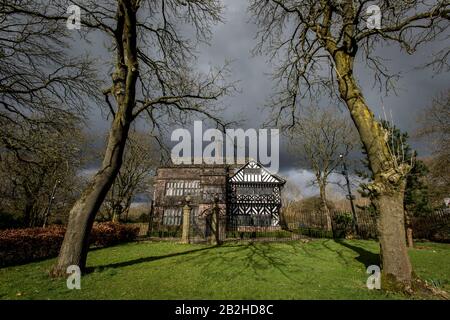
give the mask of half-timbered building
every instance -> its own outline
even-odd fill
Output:
[[[254,161],[250,161],[230,177],[227,184],[227,221],[233,225],[246,226],[278,226],[280,221],[279,216],[281,205],[281,187],[285,184],[285,180],[278,176],[269,172],[262,166],[258,163]]]
[[[218,202],[224,222],[222,228],[243,227],[264,227],[268,226],[275,227],[279,226],[281,204],[281,190],[286,181],[275,174],[271,173],[256,161],[250,161],[240,167],[225,165],[175,165],[159,168],[155,177],[154,190],[154,198],[153,223],[158,225],[160,230],[162,226],[172,230],[181,230],[183,216],[182,208],[186,203],[186,197],[189,197],[189,205],[192,209],[191,222],[195,233],[200,236],[209,234],[208,221],[214,202]]]

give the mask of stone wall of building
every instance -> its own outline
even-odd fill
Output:
[[[166,196],[166,183],[170,181],[176,181],[181,180],[185,181],[190,180],[200,180],[201,192],[199,196],[191,196],[192,204],[213,203],[213,194],[218,193],[220,197],[220,203],[225,203],[226,199],[225,195],[226,191],[226,184],[228,173],[227,167],[223,166],[192,166],[162,167],[158,169],[154,184],[154,195],[155,207],[163,207],[167,206],[180,205],[184,204],[185,196]]]
[[[226,209],[226,185],[228,177],[231,171],[228,166],[208,165],[189,165],[184,166],[180,166],[162,167],[158,169],[154,183],[154,208],[153,223],[158,224],[162,224],[164,210],[168,208],[180,208],[185,205],[186,196],[170,196],[166,195],[166,186],[168,182],[181,181],[200,181],[200,191],[198,195],[190,195],[190,205],[196,208],[197,216],[193,225],[193,233],[199,235],[208,233],[207,227],[209,216],[214,203],[214,198],[216,194],[219,196],[219,205],[221,209],[221,214],[225,215]]]

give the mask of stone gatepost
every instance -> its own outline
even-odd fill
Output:
[[[210,243],[216,245],[220,244],[221,243],[220,238],[220,228],[219,230],[220,222],[219,218],[220,212],[220,208],[218,203],[219,201],[219,196],[217,193],[214,197],[214,205],[212,210],[211,223],[211,230],[213,235],[211,238]]]
[[[182,236],[181,243],[188,244],[190,243],[189,235],[190,231],[190,220],[192,208],[190,206],[190,198],[188,195],[185,200],[185,204],[183,208],[183,223]]]

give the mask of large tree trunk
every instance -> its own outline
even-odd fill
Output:
[[[411,281],[412,267],[408,257],[406,242],[405,225],[403,207],[404,190],[400,190],[395,192],[387,193],[378,196],[374,202],[379,212],[378,226],[380,247],[382,254],[382,261],[383,273],[385,277],[384,282],[392,280],[407,284]]]
[[[132,113],[135,103],[135,89],[138,72],[136,41],[136,10],[134,1],[119,0],[117,10],[117,25],[115,37],[117,60],[113,77],[113,85],[110,91],[114,96],[117,103],[117,108],[111,128],[103,162],[101,168],[93,178],[91,182],[82,194],[81,198],[74,205],[70,213],[67,229],[57,262],[52,271],[53,276],[64,276],[69,265],[78,265],[83,272],[86,265],[87,254],[89,247],[89,235],[96,215],[121,167],[123,155],[131,121],[133,117]]]
[[[376,119],[364,100],[363,96],[353,76],[353,67],[354,57],[343,51],[334,51],[333,55],[338,76],[339,91],[349,110],[367,154],[374,181],[370,186],[373,201],[379,212],[379,220],[378,227],[381,250],[382,265],[384,278],[394,282],[399,282],[403,285],[410,286],[412,270],[406,246],[405,235],[403,197],[406,175],[410,167],[406,164],[397,164],[393,155],[389,151],[387,138],[388,134]]]
[[[110,134],[104,160],[101,168],[94,177],[92,181],[84,191],[81,197],[75,204],[70,212],[67,229],[57,262],[52,272],[56,276],[66,274],[66,268],[70,265],[78,265],[82,271],[85,268],[89,243],[89,235],[96,215],[121,166],[123,153],[128,132],[129,124],[124,124],[119,121],[114,121]]]
[[[320,196],[322,204],[322,210],[325,215],[326,219],[326,223],[327,231],[332,231],[332,226],[331,215],[330,211],[328,207],[326,193],[326,185],[323,183],[319,183]]]

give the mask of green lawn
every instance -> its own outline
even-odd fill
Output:
[[[308,243],[295,242],[281,243],[256,243],[226,244],[220,247],[214,247],[203,245],[185,245],[161,242],[157,243],[146,242],[132,243],[89,252],[88,262],[91,272],[82,278],[81,290],[68,290],[64,279],[50,279],[47,273],[55,259],[0,269],[0,299],[7,299],[399,299],[407,297],[366,288],[366,265],[377,264],[378,243],[371,241],[350,240],[337,242],[332,240],[315,240]],[[417,244],[417,249],[409,250],[415,271],[420,277],[445,290],[450,291],[450,245],[430,243]]]

